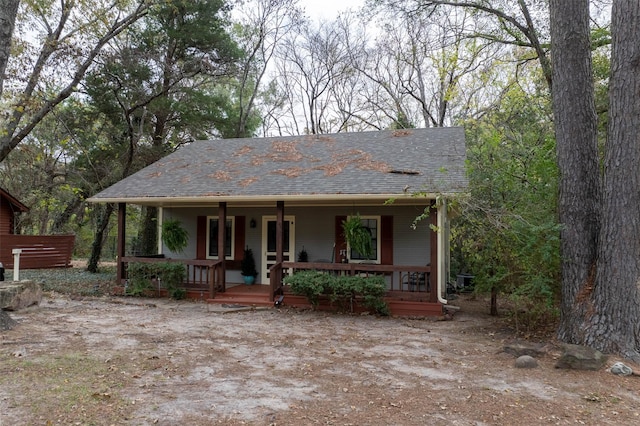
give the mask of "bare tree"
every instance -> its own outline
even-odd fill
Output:
[[[331,112],[332,95],[331,91],[333,86],[349,72],[348,50],[334,24],[327,22],[323,22],[316,26],[310,24],[297,33],[290,35],[282,45],[277,67],[279,90],[283,93],[288,94],[287,106],[295,133],[303,133],[316,134],[334,132],[341,126],[335,126]],[[303,123],[299,124],[300,119]]]
[[[440,7],[451,8],[461,8],[472,11],[474,15],[487,17],[482,27],[478,27],[469,35],[475,38],[481,38],[491,42],[527,49],[534,53],[534,57],[524,57],[520,60],[537,59],[539,63],[548,85],[551,89],[552,81],[552,75],[551,64],[547,53],[549,36],[546,30],[547,15],[546,2],[526,0],[517,0],[517,8],[512,0],[472,0],[462,1],[440,0],[384,0],[380,3],[394,10],[398,10],[408,14],[423,12],[431,13]]]
[[[11,113],[3,124],[0,133],[0,162],[35,128],[38,123],[63,101],[71,96],[94,60],[108,43],[130,25],[145,15],[152,2],[145,0],[136,0],[130,8],[123,10],[121,2],[98,1],[86,3],[69,0],[61,0],[58,4],[53,5],[36,2],[29,2],[26,7],[32,7],[27,15],[34,20],[22,34],[24,38],[19,42],[24,46],[27,53],[31,52],[26,35],[30,28],[37,28],[41,31],[35,37],[40,44],[34,61],[24,58],[9,66],[14,82]],[[21,78],[25,69],[29,70],[26,78]]]
[[[356,62],[358,70],[372,83],[367,92],[367,98],[372,110],[378,111],[379,119],[396,127],[432,126],[439,127],[452,124],[455,118],[468,114],[471,109],[490,104],[495,97],[487,87],[486,79],[498,79],[499,73],[496,68],[498,54],[511,54],[502,47],[492,43],[483,43],[466,36],[479,24],[463,10],[441,9],[430,13],[419,11],[392,14],[394,25],[385,26],[375,45],[368,49],[368,57],[366,62]]]
[[[263,82],[279,42],[293,29],[302,24],[302,16],[301,11],[297,5],[298,0],[257,0],[239,9],[239,19],[240,27],[238,35],[240,45],[246,53],[240,65],[240,73],[238,93],[239,112],[236,127],[236,137],[250,136],[247,132],[247,122],[255,111],[259,97],[269,91],[269,85],[263,89]]]

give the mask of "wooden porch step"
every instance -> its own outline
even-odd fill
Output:
[[[263,297],[235,296],[221,296],[218,294],[215,298],[211,299],[206,299],[207,303],[216,304],[230,304],[235,305],[258,306],[273,306],[274,303],[267,297]]]
[[[228,287],[225,292],[218,292],[213,299],[207,299],[207,303],[226,304],[234,304],[252,306],[273,306],[273,302],[269,296],[270,287],[258,285],[254,286],[247,286],[241,285]]]

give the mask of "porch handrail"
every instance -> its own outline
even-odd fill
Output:
[[[431,290],[428,285],[431,271],[431,266],[405,265],[386,265],[362,263],[337,263],[315,262],[283,262],[271,268],[271,284],[272,294],[275,294],[280,289],[284,270],[290,269],[294,271],[299,270],[318,270],[349,275],[383,275],[389,277],[389,285],[388,294],[396,293],[415,292],[430,293],[430,299],[437,300],[437,297],[434,286]],[[424,273],[424,283],[416,280],[410,282],[409,278],[413,276],[417,276]],[[424,289],[420,289],[422,284]]]
[[[282,262],[276,263],[270,267],[269,271],[270,285],[270,289],[269,293],[270,297],[270,301],[274,301],[276,295],[282,291],[283,268],[283,264]]]
[[[222,272],[223,260],[193,259],[179,259],[159,257],[154,256],[150,257],[125,256],[119,260],[123,265],[123,270],[127,271],[125,266],[131,263],[181,263],[187,267],[187,277],[183,284],[186,287],[207,288],[210,298],[214,298],[217,291],[225,292],[225,281],[222,276]]]

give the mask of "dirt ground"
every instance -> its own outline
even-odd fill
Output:
[[[627,425],[640,424],[640,376],[616,377],[605,368],[597,372],[562,370],[553,368],[560,351],[552,341],[535,369],[515,369],[513,356],[501,350],[512,337],[501,321],[487,316],[483,301],[459,300],[462,309],[449,321],[373,317],[296,310],[288,308],[242,311],[187,301],[101,297],[80,299],[49,293],[40,305],[10,314],[19,322],[15,329],[0,333],[0,425],[341,425],[540,425],[544,424]],[[619,359],[610,358],[607,367]],[[626,363],[638,372],[638,365]]]

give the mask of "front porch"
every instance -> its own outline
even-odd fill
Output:
[[[283,284],[283,277],[296,271],[307,270],[317,270],[336,275],[358,275],[362,276],[379,275],[384,277],[387,284],[387,293],[384,299],[392,316],[437,316],[443,314],[443,304],[438,300],[436,284],[431,280],[433,269],[429,266],[384,265],[355,263],[291,262],[278,262],[270,268],[269,284],[246,285],[239,283],[225,282],[223,262],[211,260],[207,261],[156,257],[122,257],[119,266],[124,273],[122,284],[126,288],[128,280],[128,265],[135,262],[142,263],[158,263],[165,262],[184,264],[186,275],[181,287],[185,289],[187,298],[220,304],[255,306],[288,306],[302,308],[312,308],[306,297],[293,294],[288,286]],[[161,280],[156,280],[152,293],[161,297],[167,297],[167,290],[161,285]],[[335,310],[327,296],[320,300],[319,310]],[[356,297],[352,304],[354,312],[363,312]]]

